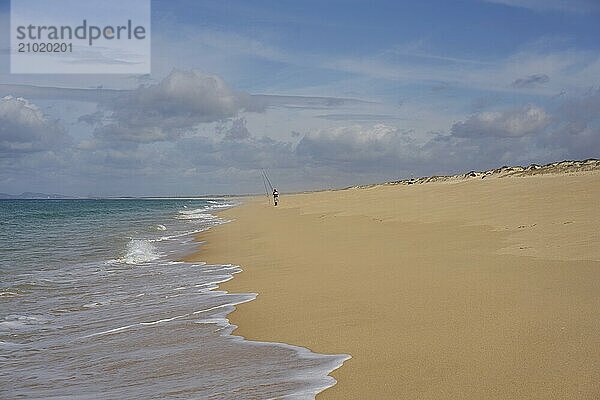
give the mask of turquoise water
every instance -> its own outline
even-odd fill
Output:
[[[253,300],[255,294],[231,294],[218,290],[218,283],[231,279],[240,270],[238,266],[180,262],[181,256],[197,249],[194,234],[223,222],[215,212],[236,205],[229,199],[166,199],[158,200],[0,200],[0,397],[36,399],[137,399],[141,398],[222,399],[313,398],[317,392],[335,382],[326,374],[341,364],[346,357],[319,355],[301,348],[280,344],[246,341],[231,334],[233,328],[226,318],[236,304]]]

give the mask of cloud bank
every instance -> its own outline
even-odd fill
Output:
[[[0,154],[4,157],[16,157],[24,154],[59,148],[67,143],[69,138],[64,128],[56,121],[50,119],[43,114],[39,108],[25,99],[6,96],[0,100]]]
[[[493,104],[448,125],[445,129],[418,136],[410,126],[410,121],[396,120],[376,122],[377,116],[356,119],[339,117],[327,122],[329,126],[288,131],[277,138],[264,134],[256,124],[251,124],[251,116],[269,113],[270,108],[253,96],[235,90],[218,77],[196,71],[174,71],[161,82],[98,97],[98,110],[81,116],[80,120],[93,126],[88,138],[73,139],[60,121],[52,120],[29,100],[7,96],[0,103],[0,183],[38,180],[53,185],[67,185],[67,194],[97,193],[97,182],[111,182],[101,194],[186,194],[203,192],[249,192],[260,190],[260,168],[267,168],[290,189],[316,188],[326,186],[341,186],[433,174],[451,173],[474,169],[486,169],[502,165],[596,157],[600,152],[600,89],[591,89],[584,96],[562,97],[556,105],[543,107],[532,103],[521,106],[504,107]],[[310,107],[346,107],[346,102],[323,104],[321,98],[290,98],[279,97],[282,104],[298,101]]]
[[[83,120],[96,126],[94,136],[103,142],[116,142],[149,143],[176,139],[200,124],[218,121],[234,117],[241,111],[252,112],[264,111],[264,107],[252,101],[251,96],[246,93],[233,91],[219,76],[206,74],[196,70],[188,71],[175,70],[159,83],[140,87],[132,91],[125,92],[109,101],[103,101],[99,104],[100,112],[90,115],[84,116]]]
[[[455,123],[451,129],[451,134],[456,137],[460,137],[469,138],[489,136],[504,137],[518,137],[538,133],[550,124],[550,118],[544,109],[529,104],[528,106],[501,112],[482,112],[469,117],[467,120]]]

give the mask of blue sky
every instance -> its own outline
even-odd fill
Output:
[[[0,99],[0,124],[0,187],[0,192],[47,191],[81,195],[230,193],[260,191],[260,168],[269,168],[283,190],[313,189],[495,167],[501,164],[545,163],[568,158],[587,158],[600,156],[600,23],[600,3],[594,0],[382,1],[152,1],[152,72],[151,76],[99,75],[11,75],[8,70],[8,1],[1,0],[0,15],[3,29],[0,41]],[[99,88],[103,90],[77,94],[64,88]],[[207,90],[215,79],[220,82],[219,91]],[[159,104],[148,100],[149,96],[164,99]],[[118,95],[107,89],[122,89]]]

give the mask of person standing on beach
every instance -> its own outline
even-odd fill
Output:
[[[277,206],[278,204],[278,200],[279,194],[276,188],[274,188],[273,191],[274,205]]]

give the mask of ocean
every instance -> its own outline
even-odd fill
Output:
[[[227,293],[218,289],[218,284],[233,278],[240,268],[229,264],[215,265],[181,262],[182,257],[202,247],[194,238],[196,233],[225,222],[215,212],[237,205],[230,199],[108,199],[104,200],[0,200],[0,399],[310,399],[335,381],[326,374],[341,365],[347,356],[315,354],[306,349],[284,344],[249,341],[235,335],[227,317],[237,304],[253,300],[256,295],[251,293]]]

